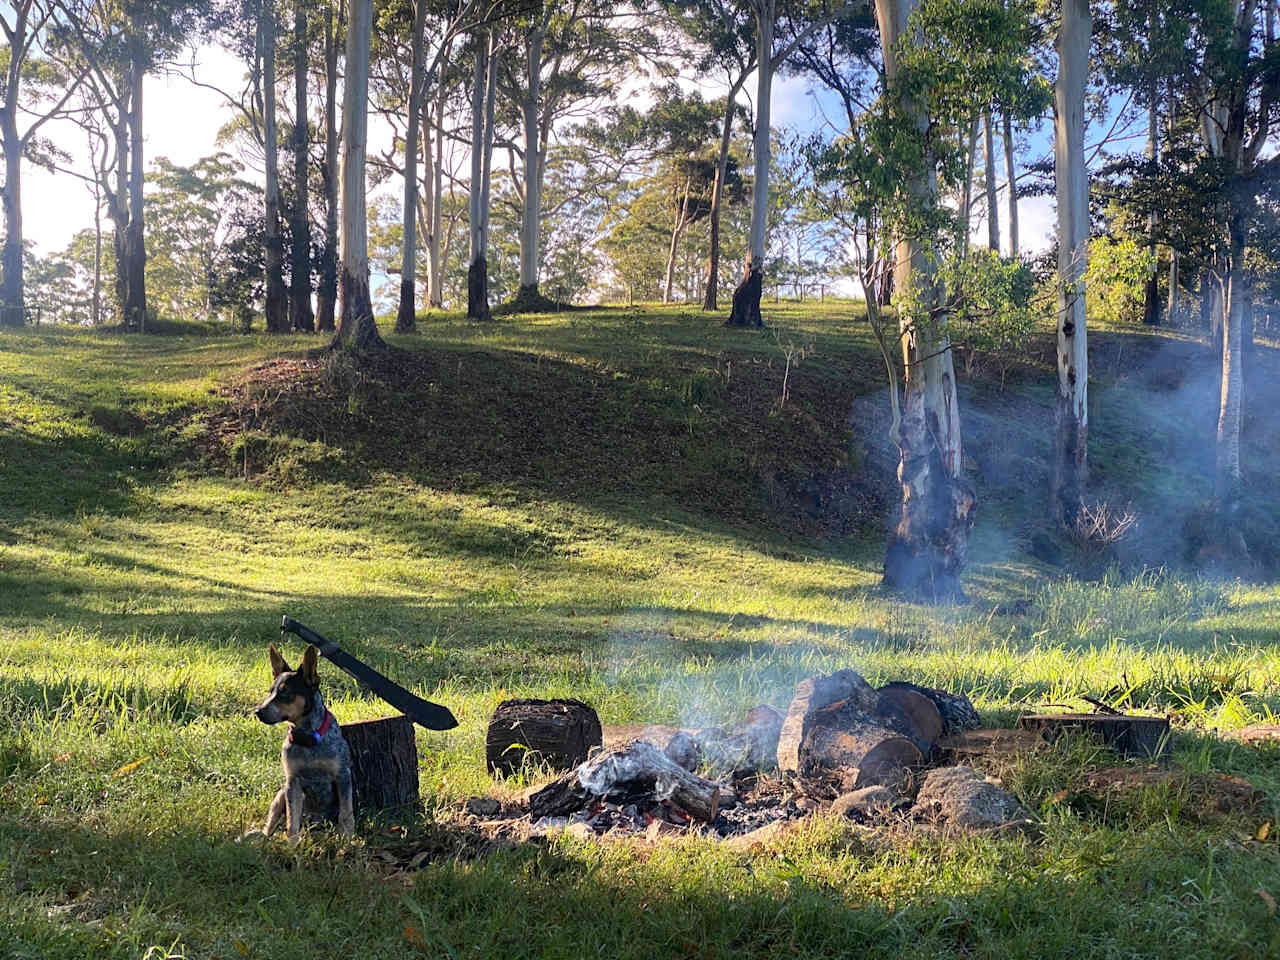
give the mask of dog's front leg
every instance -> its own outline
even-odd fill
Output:
[[[269,807],[266,822],[262,830],[263,835],[270,836],[277,828],[286,811],[287,793],[287,788],[280,788]]]
[[[287,813],[287,835],[290,840],[297,842],[303,822],[305,799],[305,794],[301,780],[293,778],[285,786]]]
[[[352,836],[354,832],[354,823],[352,777],[349,770],[339,775],[337,779],[339,829],[343,836]]]

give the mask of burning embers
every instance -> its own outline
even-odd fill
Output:
[[[581,836],[662,836],[686,832],[725,837],[750,833],[831,806],[837,813],[866,822],[882,822],[891,816],[987,827],[1025,816],[1025,811],[995,783],[968,767],[937,768],[939,739],[978,726],[978,716],[966,697],[901,682],[874,689],[855,671],[845,670],[799,683],[786,717],[766,705],[754,708],[739,728],[692,731],[660,726],[601,729],[591,709],[577,701],[519,701],[520,723],[512,723],[512,705],[500,704],[490,730],[490,742],[517,743],[517,749],[548,759],[573,754],[554,741],[558,735],[577,746],[585,737],[594,741],[588,758],[557,779],[528,794],[517,813],[523,832],[538,834],[563,828]],[[513,826],[516,820],[488,821],[494,826]],[[542,710],[553,722],[537,717]]]

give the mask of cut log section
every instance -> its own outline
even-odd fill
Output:
[[[1167,718],[1144,716],[1130,716],[1115,714],[1043,714],[1020,716],[1018,723],[1019,729],[1036,730],[1051,739],[1065,732],[1082,732],[1090,734],[1123,755],[1146,758],[1155,758],[1168,754],[1170,743],[1170,724]]]
[[[942,735],[945,736],[980,727],[981,723],[979,716],[968,697],[962,694],[955,694],[902,681],[894,681],[879,689],[882,694],[892,689],[904,689],[913,691],[930,699],[937,708],[943,724]]]
[[[875,785],[882,785],[898,791],[905,791],[915,770],[923,765],[923,755],[911,740],[895,732],[871,722],[845,718],[835,723],[817,723],[808,730],[802,749],[800,780],[813,792],[833,796]]]
[[[499,704],[489,724],[486,740],[486,761],[491,772],[507,776],[527,762],[543,763],[558,771],[569,770],[586,760],[592,747],[602,744],[602,730],[597,714],[589,705],[574,699],[539,700],[518,699],[505,701]]]
[[[547,816],[563,816],[578,811],[598,799],[617,794],[650,793],[658,799],[669,801],[697,820],[714,821],[719,811],[720,789],[718,784],[700,778],[679,766],[661,750],[646,741],[634,741],[620,749],[601,754],[529,796],[530,814],[534,820]]]
[[[413,724],[407,717],[400,715],[382,719],[343,724],[341,730],[350,750],[353,774],[353,798],[356,811],[367,813],[377,811],[420,807],[417,749]]]
[[[908,687],[887,686],[879,690],[881,697],[897,706],[907,716],[911,730],[911,739],[924,755],[928,755],[936,744],[941,735],[943,727],[942,717],[933,700],[921,693]]]
[[[836,702],[851,702],[866,716],[874,716],[880,703],[880,695],[858,674],[851,670],[842,670],[827,676],[813,677],[799,683],[787,715],[781,727],[776,755],[779,769],[783,775],[796,775],[801,769],[801,757],[803,745],[816,712]]]

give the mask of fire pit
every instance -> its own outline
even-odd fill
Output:
[[[526,795],[517,806],[485,822],[493,829],[537,835],[564,830],[582,837],[659,837],[691,834],[723,838],[741,837],[801,818],[826,807],[855,820],[878,823],[893,818],[951,822],[979,828],[1030,817],[998,784],[968,766],[946,766],[949,754],[937,747],[940,740],[979,726],[978,715],[966,697],[904,682],[874,688],[853,670],[844,670],[800,682],[786,716],[764,704],[749,711],[740,727],[693,730],[658,725],[604,728],[588,759]],[[550,759],[564,754],[546,738],[547,725],[540,724],[537,747]],[[504,704],[494,719],[508,725],[505,736],[514,739]],[[547,711],[563,711],[563,701],[546,701]],[[535,701],[520,701],[521,711],[537,710]],[[573,730],[594,726],[588,717]]]

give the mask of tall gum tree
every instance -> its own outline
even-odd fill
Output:
[[[753,151],[752,215],[748,241],[748,253],[741,281],[735,291],[728,326],[759,327],[763,325],[760,307],[763,285],[769,206],[769,188],[771,156],[771,101],[774,76],[800,44],[837,17],[848,15],[864,4],[849,2],[827,4],[789,3],[784,0],[745,0],[754,23],[756,74],[756,112]],[[793,28],[791,34],[779,41],[779,23],[784,15]]]
[[[1084,97],[1088,71],[1092,19],[1088,0],[1064,0],[1057,42],[1058,74],[1055,86],[1054,156],[1058,215],[1058,267],[1057,380],[1053,469],[1050,494],[1052,516],[1068,528],[1075,523],[1087,485],[1088,382],[1085,280],[1089,226],[1088,189],[1084,151]]]
[[[295,98],[292,142],[294,165],[294,200],[291,222],[290,291],[290,324],[295,331],[313,332],[315,327],[311,296],[310,227],[309,193],[308,33],[310,0],[294,0],[294,20],[293,41]]]
[[[351,0],[346,35],[346,72],[344,85],[341,189],[341,245],[339,275],[340,319],[333,346],[347,345],[361,351],[386,348],[375,323],[371,299],[365,171],[366,167],[369,69],[373,17],[372,0]]]
[[[968,536],[977,497],[961,477],[962,455],[961,429],[952,352],[949,341],[934,323],[913,321],[908,311],[899,310],[905,389],[897,440],[900,453],[898,474],[902,495],[900,511],[887,546],[884,579],[893,588],[939,599],[960,593],[959,576],[967,559]],[[894,94],[891,87],[899,77],[899,51],[917,0],[876,0],[875,11],[881,38],[885,77],[903,117],[913,122],[917,134],[924,139],[931,121],[925,109],[901,93]],[[900,296],[913,296],[936,321],[944,319],[935,313],[944,301],[936,276],[937,257],[926,242],[916,237],[903,237],[897,241],[894,262],[894,287]],[[905,188],[910,196],[929,205],[935,199],[938,184],[927,146],[923,165]]]
[[[67,114],[68,103],[79,87],[84,74],[72,75],[60,70],[39,51],[49,42],[47,28],[55,16],[54,4],[25,0],[14,0],[6,13],[0,11],[0,22],[8,47],[8,58],[5,64],[0,112],[0,148],[4,156],[5,178],[0,197],[3,201],[4,231],[3,253],[0,257],[0,325],[23,325],[25,304],[23,258],[22,163],[34,146],[36,133],[48,121]],[[31,118],[24,131],[20,129],[19,112]]]

